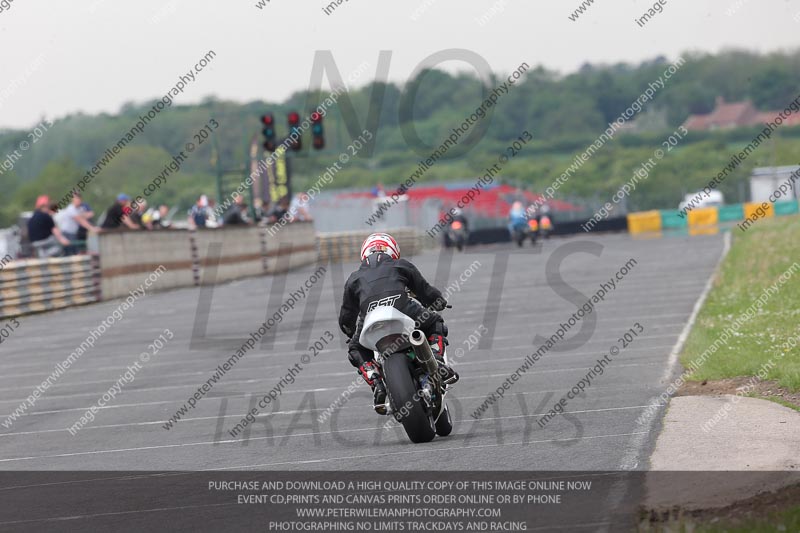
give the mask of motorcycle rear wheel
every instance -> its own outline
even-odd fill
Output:
[[[430,442],[436,435],[436,427],[432,415],[424,405],[413,377],[409,359],[405,353],[395,353],[386,358],[383,365],[384,380],[392,407],[396,417],[403,426],[410,440],[415,443]]]
[[[436,419],[435,427],[437,435],[444,437],[449,435],[453,429],[452,420],[449,409],[445,403],[444,409],[437,420]]]

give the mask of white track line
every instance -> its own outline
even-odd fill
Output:
[[[669,354],[667,364],[659,382],[666,384],[674,374],[679,360],[680,353],[703,305],[713,286],[714,281],[724,259],[730,250],[731,238],[730,232],[726,232],[723,239],[723,249],[712,272],[708,278],[701,293],[695,303],[691,314],[672,349]],[[638,455],[646,436],[639,436],[632,440],[631,445],[620,464],[620,470],[634,470],[639,466]],[[650,434],[657,410],[653,410],[638,426],[645,431],[645,435]],[[658,395],[649,398],[648,403],[655,403]]]
[[[116,429],[123,427],[134,427],[164,424],[169,420],[157,420],[153,421],[136,422],[83,427],[82,430]],[[256,414],[254,418],[263,418],[280,415],[284,416],[327,411],[327,408],[316,408],[318,409],[292,410]],[[4,437],[32,435],[48,433],[54,433],[69,432],[67,428],[24,431],[0,434],[0,438]],[[228,419],[226,418],[241,419],[248,413],[244,413],[219,416],[198,417],[181,419],[179,423]],[[613,407],[567,412],[564,414],[600,412],[643,408],[645,406],[631,406],[629,407]],[[513,415],[501,417],[480,417],[480,421],[504,419],[525,418],[536,416],[543,416],[548,413],[525,415]],[[364,405],[355,405],[353,406],[342,406],[338,410],[363,409]],[[456,400],[477,399],[485,398],[485,395],[460,398]],[[556,391],[540,391],[522,394],[539,394],[547,392],[563,392],[563,390]],[[470,419],[464,419],[459,422],[468,421]],[[337,432],[344,432],[347,430],[337,430]],[[324,426],[324,421],[319,423]]]
[[[125,389],[125,394],[169,390],[198,390],[196,382],[190,384],[170,385]],[[220,384],[226,386],[242,384],[249,384],[263,382],[271,386],[276,380],[274,376],[269,376],[264,378],[228,381]],[[526,375],[535,375],[586,370],[582,367],[555,368],[526,372]],[[58,399],[75,398],[85,396],[96,396],[101,395],[106,391],[101,390],[84,393],[66,394],[47,396],[42,399]],[[473,374],[462,379],[478,379],[488,377],[502,377],[514,372],[514,370],[509,370],[502,373],[488,374]],[[328,377],[353,376],[353,372],[339,372],[335,373],[314,374],[314,377],[321,378]],[[14,404],[18,405],[27,399],[23,398],[0,400],[0,404]],[[306,392],[336,390],[336,388],[319,388],[299,391],[295,390],[286,392],[302,393]],[[617,365],[618,367],[637,366],[651,366],[659,363],[654,362],[650,363],[636,363],[624,365]],[[186,399],[175,399],[175,403],[180,403]]]
[[[169,404],[174,405],[174,400],[158,401],[126,404],[98,407],[98,410]],[[27,413],[22,416],[33,416],[69,412],[85,412],[90,406],[60,409]],[[329,408],[318,408],[311,410],[297,410],[279,411],[258,414],[256,417],[275,415],[297,414],[299,412],[306,412],[325,411]],[[566,389],[554,389],[552,390],[540,390],[514,393],[524,396],[551,393],[562,393]],[[187,422],[212,418],[245,417],[246,411],[240,415],[229,415],[210,417],[181,418],[181,422]],[[240,394],[221,396],[213,399],[242,398],[251,397],[256,393],[240,393]],[[474,396],[457,396],[457,400],[485,399],[486,393]],[[608,390],[615,391],[619,390],[620,386],[593,386],[593,390]],[[372,399],[371,393],[365,393],[352,397],[356,399]],[[343,405],[337,410],[356,408],[360,408],[360,405],[354,406]],[[316,389],[315,392],[323,390],[328,391],[333,390],[344,391],[341,387],[325,389]],[[18,433],[0,433],[0,437],[17,434]],[[149,421],[146,423],[166,423],[166,419],[162,421]],[[87,426],[82,429],[93,429],[101,426]],[[632,388],[627,383],[624,388]],[[297,391],[306,393],[312,391]],[[21,434],[25,432],[17,432]]]
[[[245,442],[315,436],[322,436],[335,434],[354,433],[368,431],[380,431],[382,426],[373,427],[301,433],[296,433],[284,435],[275,435],[260,437],[250,437],[246,439],[229,439],[214,441],[205,441],[164,445],[158,445],[129,448],[86,451],[47,455],[0,459],[0,463],[6,463],[35,460],[115,453],[135,452],[186,447],[231,444],[238,444]],[[612,411],[643,409],[647,407],[646,405],[570,411],[564,414],[577,414],[596,413]],[[528,415],[516,415],[504,417],[497,417],[478,420],[468,419],[456,420],[455,423],[470,422],[474,424],[490,420],[498,420],[526,418],[541,416],[547,413],[536,413]],[[572,439],[560,439],[564,440],[574,440]]]
[[[344,456],[313,460],[279,462],[208,469],[206,471],[221,470],[245,470],[268,466],[295,465],[314,463],[322,463],[335,461],[338,462],[346,460],[363,460],[364,458],[381,457],[393,455],[426,454],[446,452],[451,452],[455,450],[476,449],[495,447],[512,446],[523,446],[533,444],[587,440],[606,438],[626,437],[636,435],[636,433],[624,433],[618,434],[597,435],[559,439],[536,440],[526,442],[500,443],[442,448],[418,447],[414,450],[397,452],[386,452],[374,454],[361,454],[354,456]]]

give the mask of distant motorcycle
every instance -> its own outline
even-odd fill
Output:
[[[387,401],[385,405],[376,407],[376,411],[382,414],[391,414],[402,424],[410,440],[415,443],[429,442],[437,436],[448,436],[453,428],[451,415],[445,401],[447,386],[456,382],[458,377],[445,381],[446,373],[442,372],[424,333],[416,328],[414,320],[396,308],[388,305],[376,307],[367,313],[359,340],[361,345],[375,351],[375,362],[379,366],[387,392]]]
[[[539,223],[539,232],[544,239],[549,239],[551,233],[553,229],[552,221],[548,215],[541,215]]]
[[[467,232],[462,221],[456,220],[449,225],[447,233],[447,239],[450,245],[454,245],[460,251],[464,250],[467,240]]]
[[[535,246],[538,236],[539,224],[535,218],[529,220],[526,222],[520,222],[512,226],[511,231],[511,235],[512,241],[516,243],[521,248],[527,239],[531,239],[531,244]]]

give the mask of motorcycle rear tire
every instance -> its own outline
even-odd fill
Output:
[[[450,415],[449,409],[445,403],[444,411],[440,415],[436,422],[435,427],[437,435],[444,437],[449,435],[452,431],[453,427],[452,423],[452,419]]]
[[[389,356],[383,364],[384,380],[393,411],[400,414],[399,421],[403,426],[410,440],[415,443],[431,442],[436,435],[436,429],[432,414],[427,411],[420,396],[411,372],[410,361],[405,353],[396,353]]]

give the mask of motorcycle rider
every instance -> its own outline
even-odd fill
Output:
[[[514,201],[509,214],[509,222],[508,226],[509,232],[512,236],[513,239],[514,232],[522,228],[526,228],[528,224],[528,219],[522,201]]]
[[[457,221],[461,223],[465,231],[468,232],[468,222],[466,217],[463,213],[462,210],[457,207],[453,207],[451,211],[452,217],[452,222],[450,223]]]
[[[441,292],[427,282],[414,264],[401,258],[398,244],[391,235],[384,233],[373,233],[364,240],[361,249],[361,263],[359,269],[352,273],[345,284],[343,300],[339,316],[339,327],[349,338],[348,360],[357,369],[373,391],[375,406],[385,405],[386,399],[386,390],[381,378],[380,372],[374,361],[374,352],[362,346],[359,342],[364,317],[370,304],[380,300],[397,296],[391,305],[414,320],[417,328],[425,334],[442,371],[444,381],[453,383],[458,376],[447,364],[445,351],[448,329],[440,315],[435,312],[442,310],[448,305]],[[434,311],[425,308],[407,294],[410,290],[425,307],[431,307]]]

